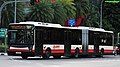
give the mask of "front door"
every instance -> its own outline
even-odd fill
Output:
[[[100,42],[100,38],[98,33],[95,33],[94,36],[94,52],[95,54],[99,54],[99,48]]]
[[[71,46],[70,41],[71,37],[70,36],[71,32],[67,30],[64,32],[64,38],[65,36],[64,41],[64,54],[66,57],[70,57],[71,55]]]

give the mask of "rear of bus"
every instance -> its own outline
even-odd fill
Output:
[[[26,24],[12,23],[14,24],[10,24],[8,30],[8,50],[7,51],[8,55],[16,56],[14,55],[22,56],[23,59],[27,59],[28,56],[33,56],[34,54],[34,46],[33,48],[34,44],[34,25],[30,24]]]

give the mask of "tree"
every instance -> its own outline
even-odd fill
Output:
[[[99,21],[100,17],[100,13],[99,10],[100,12],[99,6],[100,6],[97,2],[97,1],[90,0],[89,2],[89,6],[88,10],[89,8],[88,12],[89,12],[86,17],[84,23],[85,26],[95,27],[99,27],[100,23],[100,19]]]
[[[10,23],[13,23],[14,17],[14,3],[12,3],[7,5],[6,5],[2,11],[2,24],[4,27],[8,27],[9,22]],[[17,22],[23,21],[24,19],[24,17],[23,10],[24,12],[23,7],[24,5],[20,3],[18,3],[17,6]],[[4,0],[4,2],[9,1],[13,1],[11,0],[5,0],[7,1]],[[3,1],[2,0],[2,2],[3,2]]]
[[[89,4],[90,4],[89,0],[74,0],[75,5],[76,9],[76,18],[80,17],[84,17],[84,20],[88,19],[86,18],[90,15],[89,11],[90,13],[90,8]],[[84,23],[85,21],[81,22]],[[84,25],[86,24],[82,24]]]
[[[54,2],[49,0],[41,0],[40,3],[36,4],[32,6],[31,7],[31,11],[28,16],[27,19],[27,20],[40,21],[45,22],[58,23],[62,25],[64,25],[65,21],[69,18],[72,17],[70,18],[74,17],[75,13],[75,7],[73,6],[73,2],[72,1],[74,0],[55,0]]]
[[[54,20],[53,21],[61,24],[64,25],[66,20],[70,19],[71,18],[75,18],[76,12],[75,13],[76,9],[74,6],[75,4],[74,5],[73,0],[57,0],[57,2],[53,4],[54,14]]]
[[[76,5],[75,4],[77,11],[77,13],[76,17],[83,16],[84,17],[84,21],[82,22],[83,24],[82,25],[86,26],[95,27],[99,27],[100,23],[100,10],[101,0],[74,0]],[[109,26],[103,28],[106,28],[111,27],[110,23]],[[105,23],[103,21],[103,24],[105,24],[105,25],[109,23]]]
[[[47,0],[41,0],[39,3],[32,6],[31,7],[31,11],[28,15],[26,20],[38,21],[47,22],[51,22],[54,17],[53,12],[54,14],[54,10],[51,8],[52,6],[51,2]]]
[[[104,9],[103,14],[103,22],[107,21],[108,24],[105,26],[103,27],[105,28],[109,30],[113,30],[115,33],[116,35],[119,31],[120,33],[120,23],[119,25],[120,19],[119,20],[120,14],[119,10],[120,11],[119,5],[120,7],[120,3],[104,3],[104,6],[103,11]],[[110,24],[110,28],[109,26]],[[108,28],[106,28],[106,27],[107,27]]]
[[[56,0],[56,2],[52,3],[52,8],[54,11],[53,16],[54,14],[54,17],[52,21],[54,23],[58,23],[62,25],[63,25],[65,20],[67,19],[67,15],[65,9],[63,7],[62,3],[60,1]]]

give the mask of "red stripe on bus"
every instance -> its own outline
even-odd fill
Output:
[[[113,50],[104,50],[104,53],[113,53]]]
[[[29,50],[27,49],[10,49],[7,51],[12,52],[29,52]],[[56,50],[51,50],[52,53],[64,53],[64,49],[54,49]],[[113,50],[104,50],[104,53],[113,53]],[[94,50],[93,49],[89,49],[88,52],[89,53],[94,53]],[[73,49],[72,48],[71,53],[75,53],[75,49]],[[84,51],[80,50],[80,54],[81,53]],[[35,50],[32,50],[32,52],[35,52]],[[43,52],[45,51],[44,49]]]
[[[88,53],[94,53],[94,50],[92,49],[90,49],[89,48]]]

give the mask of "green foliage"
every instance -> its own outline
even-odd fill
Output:
[[[64,22],[69,18],[74,18],[75,16],[75,7],[72,5],[74,5],[73,0],[57,0],[55,1],[57,2],[53,3],[49,0],[41,0],[40,3],[36,4],[33,6],[31,6],[31,11],[28,16],[27,19],[27,20],[38,21],[46,22],[57,23],[61,23],[59,24],[64,25]]]
[[[77,17],[82,16],[87,16],[88,13],[89,15],[89,0],[75,0],[74,3],[75,1],[75,6],[77,10]]]
[[[84,24],[85,22],[85,26],[95,27],[99,27],[99,21],[100,13],[99,15],[98,7],[94,4],[90,3],[89,5],[90,5],[89,9],[89,13],[86,17],[85,20]]]
[[[53,16],[54,14],[54,17],[52,21],[54,23],[59,23],[63,25],[65,20],[67,19],[67,15],[65,10],[64,9],[62,4],[58,2],[59,3],[52,4],[52,7],[54,11]]]
[[[120,22],[119,24],[120,20],[119,17],[120,19],[120,7],[119,9],[120,3],[104,3],[103,14],[103,21],[105,25],[104,24],[104,28],[109,30],[113,30],[116,35],[119,31],[120,33]]]
[[[36,0],[30,0],[30,4],[33,5],[36,3],[34,1]]]
[[[0,45],[0,52],[5,52],[7,48],[8,47],[4,45]]]
[[[76,14],[76,8],[73,6],[76,5],[72,2],[75,0],[61,0],[62,5],[60,6],[63,6],[64,12],[65,13],[64,16],[66,13],[66,18],[65,21],[66,19],[75,18]]]
[[[74,6],[75,4],[72,2],[75,0],[61,0],[61,2],[65,11],[66,11],[67,16],[70,18],[74,18],[76,14],[76,11],[75,13],[76,9]]]
[[[31,11],[28,15],[28,20],[37,21],[50,22],[51,22],[53,17],[55,16],[53,16],[54,10],[50,7],[52,7],[52,3],[51,5],[50,1],[40,0],[42,1],[38,4],[34,4],[36,5],[31,6]]]
[[[75,17],[83,16],[84,17],[84,21],[82,22],[84,26],[97,27],[99,27],[99,17],[100,17],[98,4],[97,1],[89,0],[75,0],[75,2],[76,6],[75,4],[77,11],[77,16]],[[95,2],[95,3],[94,4],[94,2]]]
[[[2,11],[2,26],[7,27],[8,25],[8,24],[12,22],[13,24],[14,18],[14,3],[10,3],[12,4],[7,4]],[[24,5],[21,3],[17,3],[17,22],[23,21],[24,19],[24,17],[23,10],[24,12],[23,7]],[[5,1],[3,2],[11,1],[13,0],[4,0]],[[2,2],[4,1],[0,1],[1,2]]]
[[[111,23],[107,20],[109,19],[104,19],[103,22],[103,28],[107,30],[115,31],[115,30],[112,25],[113,24],[109,24]]]

